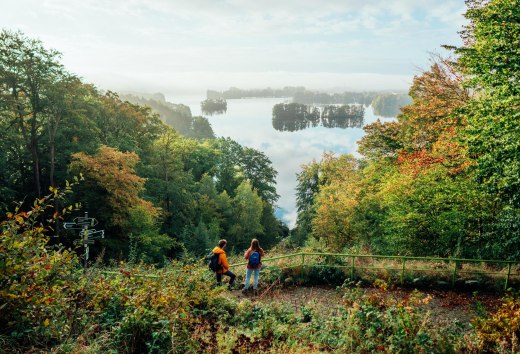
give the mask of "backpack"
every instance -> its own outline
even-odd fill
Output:
[[[259,252],[255,251],[251,253],[249,257],[249,261],[248,263],[251,267],[256,269],[259,266],[261,257]]]
[[[216,272],[222,268],[222,266],[223,265],[219,264],[219,258],[220,254],[213,253],[209,259],[209,261],[208,266],[211,271]]]

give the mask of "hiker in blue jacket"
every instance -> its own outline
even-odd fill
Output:
[[[264,255],[264,251],[259,245],[259,241],[256,239],[252,239],[250,248],[246,250],[244,254],[244,258],[248,260],[246,275],[245,285],[244,292],[248,291],[250,285],[251,273],[254,272],[254,276],[253,289],[257,290],[258,286],[258,282],[259,272],[262,266],[261,259]]]

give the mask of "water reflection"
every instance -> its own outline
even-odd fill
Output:
[[[201,109],[202,114],[206,116],[210,116],[219,115],[223,114],[227,112],[227,108],[225,109]]]
[[[364,108],[362,105],[352,104],[339,106],[335,105],[316,106],[297,103],[281,103],[274,105],[272,112],[272,124],[273,128],[279,131],[288,131],[292,132],[318,126],[329,128],[362,128],[364,121]]]

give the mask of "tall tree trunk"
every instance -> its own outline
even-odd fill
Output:
[[[50,158],[50,162],[49,175],[50,185],[54,188],[56,187],[55,176],[55,167],[56,163],[55,158],[55,148],[56,144],[55,141],[58,125],[60,120],[61,119],[57,118],[53,125],[49,123],[48,128],[49,126],[48,132],[49,130],[49,142]]]
[[[33,181],[35,193],[38,198],[41,198],[41,193],[40,172],[39,157],[36,136],[31,136],[31,142],[30,146],[32,159],[33,177]]]
[[[38,149],[38,145],[37,126],[36,127],[37,119],[37,115],[35,107],[37,105],[33,103],[33,111],[31,119],[30,144],[30,148],[32,159],[33,172],[34,184],[34,189],[37,197],[41,199],[42,192],[41,194],[40,171],[40,165]]]
[[[53,141],[50,146],[50,170],[49,174],[50,184],[53,188],[56,187],[55,180],[54,181],[55,167],[55,146],[54,141]]]
[[[40,174],[39,157],[37,144],[38,144],[36,124],[36,114],[35,112],[31,118],[31,129],[29,133],[27,130],[25,124],[25,119],[26,115],[21,104],[17,102],[16,107],[17,118],[20,130],[22,134],[26,147],[30,151],[32,160],[33,180],[33,186],[36,197],[41,198]],[[15,101],[19,101],[18,91],[14,87],[12,91],[12,96]]]

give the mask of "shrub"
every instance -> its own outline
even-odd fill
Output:
[[[74,328],[74,323],[79,316],[77,304],[78,296],[77,285],[81,283],[81,273],[76,255],[73,251],[57,247],[48,246],[48,225],[52,224],[64,214],[73,209],[71,205],[60,212],[54,210],[53,202],[64,197],[64,193],[51,188],[51,195],[36,200],[30,210],[26,212],[16,209],[14,213],[7,213],[5,220],[0,223],[0,301],[0,335],[12,338],[20,343],[52,343],[60,341],[69,336]],[[70,190],[70,184],[66,190]]]
[[[520,298],[511,294],[503,300],[503,302],[499,309],[489,317],[481,317],[474,320],[474,323],[479,341],[480,350],[487,352],[516,353],[520,352]]]

